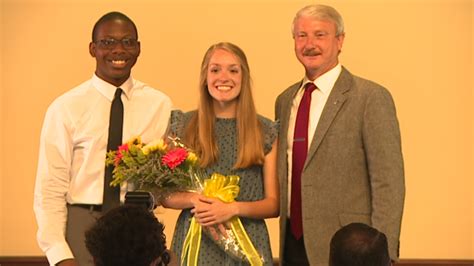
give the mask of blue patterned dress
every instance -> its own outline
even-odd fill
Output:
[[[217,118],[215,125],[215,135],[219,150],[219,157],[217,163],[206,169],[206,174],[210,175],[215,172],[225,175],[236,175],[240,176],[240,192],[236,200],[239,201],[256,201],[264,198],[263,170],[262,166],[253,166],[248,168],[236,170],[232,169],[237,157],[237,136],[236,119]],[[264,265],[272,265],[272,255],[267,227],[263,219],[252,219],[239,217],[242,223],[253,244],[264,261]],[[203,234],[202,237],[198,260],[198,265],[249,265],[248,263],[239,261],[226,254],[207,234]],[[182,248],[190,223],[192,216],[189,209],[185,209],[181,213],[177,221],[171,245],[171,249],[181,259]],[[271,150],[278,133],[278,124],[262,116],[258,116],[264,132],[264,151],[267,155]],[[172,112],[170,120],[170,127],[171,133],[183,139],[184,128],[194,113],[194,112],[183,113],[177,110]]]

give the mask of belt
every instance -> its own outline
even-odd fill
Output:
[[[91,211],[101,212],[102,210],[102,205],[86,204],[68,204],[69,206],[78,207],[90,210]]]

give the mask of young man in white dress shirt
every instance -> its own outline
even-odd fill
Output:
[[[102,213],[105,161],[109,130],[109,119],[112,101],[117,88],[122,88],[121,99],[123,106],[123,141],[139,134],[145,143],[163,136],[166,130],[172,105],[170,97],[131,77],[131,69],[135,64],[140,53],[137,28],[131,19],[119,12],[111,12],[106,14],[97,21],[92,32],[92,40],[89,45],[89,52],[96,60],[96,69],[93,77],[57,98],[48,108],[41,133],[39,157],[34,199],[34,208],[38,225],[37,237],[39,245],[46,255],[51,265],[93,265],[92,259],[84,245],[84,232]],[[122,199],[124,193],[126,188],[122,188]]]

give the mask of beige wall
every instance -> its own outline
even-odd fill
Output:
[[[295,11],[312,1],[278,0],[207,1],[123,0],[119,1],[93,0],[1,0],[1,33],[0,148],[0,255],[41,255],[35,241],[36,225],[32,209],[32,204],[39,135],[45,110],[54,98],[91,76],[95,65],[87,50],[93,24],[103,14],[112,10],[122,11],[130,16],[138,26],[143,51],[134,72],[135,77],[147,82],[171,96],[177,107],[188,110],[196,105],[196,87],[202,55],[210,44],[220,41],[231,41],[242,47],[248,56],[253,74],[257,107],[262,114],[273,118],[273,102],[282,90],[303,76],[303,70],[293,54],[290,27]],[[401,239],[401,258],[474,258],[473,129],[474,114],[473,81],[473,2],[469,0],[397,0],[375,1],[371,0],[329,1],[345,18],[347,35],[340,61],[353,73],[375,80],[388,88],[394,96],[400,121],[406,170],[407,192]],[[159,215],[167,225],[167,233],[170,239],[176,213],[159,209]],[[278,232],[276,219],[269,222],[274,255],[278,254]]]

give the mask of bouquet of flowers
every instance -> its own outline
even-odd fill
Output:
[[[156,196],[164,197],[172,192],[191,190],[200,187],[200,180],[196,180],[197,176],[191,173],[195,171],[198,161],[198,157],[181,143],[178,138],[169,138],[170,141],[166,142],[162,139],[156,140],[147,144],[143,144],[140,137],[135,137],[122,145],[115,151],[108,151],[106,159],[106,164],[115,166],[113,172],[113,179],[110,185],[114,186],[119,185],[125,181],[134,183],[138,190],[154,191]]]
[[[146,144],[141,141],[140,137],[134,137],[115,151],[107,152],[106,165],[114,165],[112,186],[119,185],[125,181],[134,183],[138,190],[150,191],[156,196],[163,198],[174,192],[183,191],[194,191],[209,197],[218,198],[224,202],[232,202],[237,196],[240,189],[238,185],[239,176],[225,176],[215,173],[209,178],[203,180],[201,171],[198,167],[198,158],[194,152],[182,144],[178,138],[168,137],[168,142],[161,139]],[[262,265],[262,260],[252,243],[238,217],[234,217],[227,222],[226,236],[219,233],[218,239],[211,238],[228,254],[238,260],[246,261],[252,265]],[[197,265],[197,261],[202,233],[202,226],[193,218],[183,246],[181,262],[187,265]]]

